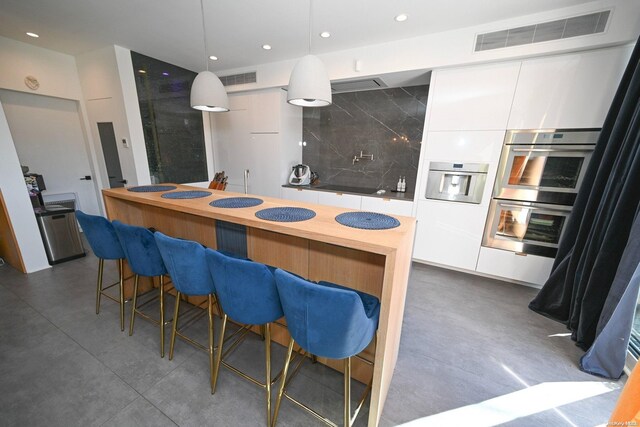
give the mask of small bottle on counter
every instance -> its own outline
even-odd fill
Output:
[[[402,179],[401,190],[401,192],[406,192],[406,179],[404,176]]]
[[[402,190],[402,178],[400,175],[397,185],[396,190],[397,192],[401,192]]]

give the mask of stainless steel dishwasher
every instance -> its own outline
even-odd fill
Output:
[[[77,224],[75,213],[73,209],[55,205],[49,205],[43,208],[36,208],[35,211],[37,221],[45,248],[49,263],[52,265],[73,259],[85,256],[85,254]]]

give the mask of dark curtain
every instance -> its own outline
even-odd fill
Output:
[[[586,350],[593,344],[598,330],[598,324],[609,320],[600,318],[628,241],[640,199],[640,44],[637,43],[604,123],[603,128],[562,238],[551,275],[539,293],[529,306],[533,310],[567,325],[577,345]]]

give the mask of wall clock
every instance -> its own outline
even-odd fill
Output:
[[[26,76],[24,80],[25,84],[28,88],[32,90],[36,90],[39,88],[40,84],[36,77],[29,75],[27,76]]]

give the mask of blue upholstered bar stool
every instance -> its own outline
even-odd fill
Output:
[[[351,357],[356,356],[368,346],[376,334],[380,311],[380,301],[374,296],[328,282],[313,283],[277,268],[275,275],[279,295],[291,337],[275,408],[273,419],[275,426],[283,395],[328,425],[336,425],[315,411],[286,394],[286,385],[292,378],[286,379],[295,342],[306,352],[317,356],[335,359],[344,359],[344,427],[352,425],[371,388],[371,381],[367,387],[353,416],[350,409],[350,385]]]
[[[205,256],[205,247],[199,243],[192,241],[173,238],[156,231],[154,235],[160,253],[177,292],[172,326],[170,343],[169,360],[173,357],[176,334],[193,345],[207,351],[209,355],[211,389],[213,394],[214,350],[214,330],[213,307],[215,296],[215,287],[208,268]],[[208,329],[208,348],[204,346],[179,332],[178,328],[180,300],[183,295],[190,296],[207,296]],[[197,315],[188,319],[185,325],[191,323],[201,316]]]
[[[213,388],[215,390],[220,365],[223,364],[232,371],[266,390],[266,404],[267,426],[271,426],[271,387],[278,377],[271,379],[271,323],[282,317],[283,313],[276,288],[273,270],[265,265],[253,261],[234,258],[206,248],[206,255],[218,298],[224,312],[222,328],[219,338],[217,357],[214,371]],[[224,338],[228,318],[246,325],[257,325],[264,326],[265,355],[266,369],[265,382],[262,383],[223,361],[226,354],[223,349]],[[233,350],[234,342],[229,351]]]
[[[76,217],[94,253],[99,260],[99,264],[96,295],[96,314],[99,314],[101,299],[102,295],[119,303],[120,309],[120,326],[122,331],[124,331],[124,312],[123,271],[123,262],[125,255],[113,226],[110,221],[101,216],[89,215],[77,209]],[[104,260],[118,260],[119,281],[103,288]],[[119,284],[119,298],[116,299],[104,291],[108,289]]]
[[[160,330],[160,356],[164,357],[165,324],[164,307],[164,293],[165,289],[164,276],[168,273],[157,246],[152,232],[148,229],[143,227],[128,225],[118,221],[114,221],[113,225],[124,251],[128,264],[135,275],[131,314],[129,330],[129,335],[133,334],[134,323],[136,315],[139,315],[155,324],[159,324]],[[160,282],[159,288],[160,318],[156,319],[150,317],[141,311],[137,305],[139,276],[154,277],[159,276]]]

